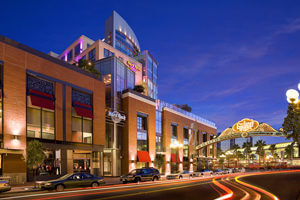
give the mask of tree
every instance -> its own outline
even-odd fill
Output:
[[[287,157],[287,158],[292,160],[294,152],[294,148],[292,144],[291,144],[285,147],[285,154]]]
[[[133,90],[140,93],[144,93],[144,91],[145,89],[143,85],[135,85]]]
[[[192,108],[186,104],[184,104],[178,105],[180,104],[175,104],[175,106],[179,108],[188,112],[191,112],[192,110]]]
[[[238,144],[234,144],[231,149],[233,150],[233,153],[236,160],[237,158],[237,163],[239,163],[239,160],[238,153],[239,155],[238,150],[240,148]]]
[[[89,61],[84,59],[80,59],[76,64],[75,62],[75,65],[87,72],[90,73],[94,74],[98,79],[100,77],[100,73],[95,67],[94,63],[93,63]]]
[[[255,158],[255,154],[250,154],[250,160],[252,160],[252,162]]]
[[[270,151],[272,156],[272,160],[273,160],[275,151],[276,149],[276,144],[271,144],[269,148]]]
[[[252,151],[251,150],[251,146],[252,148],[251,142],[244,142],[242,147],[244,148],[244,154],[246,155],[246,159],[247,159],[249,165],[249,163],[250,155]]]
[[[259,140],[258,140],[255,145],[257,148],[256,152],[259,156],[259,166],[261,162],[261,157],[263,157],[263,163],[264,161],[264,157],[265,153],[264,146],[266,145],[265,141]]]
[[[162,165],[163,167],[164,161],[164,156],[161,154],[156,154],[155,163],[154,161],[155,166],[159,169],[161,169]]]
[[[300,112],[295,110],[294,107],[294,105],[290,104],[289,104],[287,112],[287,116],[284,119],[284,123],[282,124],[283,128],[283,132],[286,136],[287,139],[291,139],[298,144],[298,157],[300,157]]]
[[[34,179],[34,183],[36,180],[36,172],[37,166],[44,162],[46,156],[44,152],[44,149],[43,144],[36,140],[34,140],[27,143],[26,151],[26,155],[27,159],[26,158],[27,164],[27,168],[32,170]]]

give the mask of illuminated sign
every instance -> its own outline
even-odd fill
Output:
[[[135,63],[128,61],[127,62],[128,65],[132,71],[136,72],[137,70],[140,71],[140,68],[138,67],[137,66]]]
[[[237,123],[233,125],[232,129],[237,132],[249,132],[249,131],[257,128],[259,124],[257,121],[250,119],[244,119],[242,120]]]
[[[114,123],[118,123],[123,120],[124,121],[126,120],[126,116],[119,113],[120,112],[115,111],[111,112],[110,110],[108,113],[108,117],[109,115]]]

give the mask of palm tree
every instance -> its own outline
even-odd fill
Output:
[[[233,150],[233,153],[236,160],[237,158],[237,163],[239,163],[238,153],[238,149],[240,149],[239,145],[238,144],[234,144],[231,149]]]
[[[258,140],[255,145],[257,148],[256,152],[259,156],[259,166],[261,162],[261,157],[263,157],[263,163],[264,161],[264,153],[265,155],[264,146],[266,145],[265,141],[261,140]]]
[[[242,147],[244,148],[244,153],[246,156],[248,164],[249,164],[249,158],[250,160],[249,156],[252,151],[251,150],[251,145],[252,147],[251,142],[244,142]]]
[[[252,162],[255,158],[255,154],[250,154],[250,160],[252,160]]]
[[[272,156],[272,160],[273,160],[275,151],[276,149],[276,144],[271,144],[269,148],[270,151]]]

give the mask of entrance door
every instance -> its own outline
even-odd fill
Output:
[[[112,153],[108,152],[105,152],[103,157],[104,163],[104,176],[112,176]]]

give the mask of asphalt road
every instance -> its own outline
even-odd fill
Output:
[[[72,190],[66,190],[63,192],[49,192],[47,191],[31,193],[13,194],[4,194],[0,195],[0,199],[22,199],[39,200],[62,199],[78,200],[85,199],[97,199],[101,200],[108,199],[116,199],[121,200],[130,199],[139,200],[143,199],[148,200],[159,200],[161,199],[166,200],[170,199],[175,200],[195,200],[199,200],[227,199],[225,198],[244,200],[263,200],[276,199],[276,195],[280,200],[300,200],[299,196],[300,188],[300,171],[288,172],[275,173],[269,174],[271,172],[251,174],[236,174],[213,177],[197,178],[167,181],[147,182],[136,184],[125,184],[109,186],[104,186],[97,188],[84,188]]]

